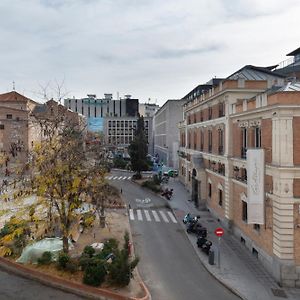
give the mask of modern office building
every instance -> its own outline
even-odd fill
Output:
[[[139,114],[144,117],[153,117],[158,110],[159,109],[159,105],[152,103],[140,103],[139,106]]]
[[[287,82],[284,74],[272,71],[274,67],[265,68],[248,65],[192,98],[184,106],[184,120],[180,123],[179,178],[191,192],[193,200],[196,206],[206,205],[213,214],[236,236],[282,285],[287,286],[300,287],[300,141],[299,137],[300,127],[300,84],[296,82]]]
[[[99,99],[93,94],[88,94],[87,98],[79,99],[65,99],[64,102],[65,106],[73,111],[83,114],[88,119],[88,129],[92,131],[98,131],[104,133],[105,142],[110,149],[127,148],[134,135],[139,112],[139,100],[131,98],[131,95],[125,95],[123,99],[113,100],[112,94],[104,94],[104,99]],[[145,116],[145,129],[148,141],[148,151],[152,153],[153,146],[152,131],[152,118]]]
[[[179,130],[177,125],[183,118],[183,104],[187,101],[184,99],[180,100],[169,100],[158,110],[154,116],[153,121],[154,152],[154,155],[158,155],[159,159],[166,165],[173,168],[178,169],[178,160],[179,138]]]

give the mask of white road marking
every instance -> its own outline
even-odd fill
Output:
[[[148,210],[144,210],[145,215],[148,222],[149,221],[150,223],[151,219],[150,215],[148,211]]]
[[[177,221],[173,214],[169,211],[167,212],[169,216],[173,223],[177,223]]]
[[[163,219],[166,223],[169,223],[169,221],[167,217],[166,216],[163,211],[159,211],[159,212]]]
[[[114,177],[111,179],[115,180],[119,177],[116,177],[118,176]]]
[[[156,222],[160,222],[160,219],[156,211],[152,210],[151,210],[153,215]]]
[[[141,210],[137,210],[137,216],[139,221],[142,221],[143,219],[142,215]]]
[[[130,220],[134,220],[134,216],[133,209],[129,209],[129,212]]]

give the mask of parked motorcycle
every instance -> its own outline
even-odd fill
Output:
[[[169,190],[168,188],[164,190],[161,194],[162,196],[166,197],[167,200],[171,200],[171,198],[173,194],[173,189],[171,189]]]
[[[207,239],[204,237],[200,236],[199,238],[198,236],[197,243],[198,248],[202,248],[202,246],[206,243]]]
[[[195,222],[197,223],[191,222],[187,227],[187,233],[194,233],[198,236],[203,237],[207,237],[207,229],[201,225],[202,224]]]
[[[211,247],[212,246],[212,242],[207,240],[203,245],[202,244],[201,250],[208,255]]]
[[[190,213],[188,213],[184,216],[183,221],[183,223],[186,224],[191,222],[194,218]]]

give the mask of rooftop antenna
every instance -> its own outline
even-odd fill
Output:
[[[15,82],[14,81],[12,82],[13,86],[13,91],[15,91]]]

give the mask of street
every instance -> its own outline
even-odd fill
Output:
[[[166,201],[126,179],[117,179],[129,175],[123,172],[113,171],[112,175],[116,175],[109,182],[123,191],[123,196],[130,205],[129,216],[135,250],[136,254],[141,258],[138,268],[143,279],[150,291],[153,300],[180,300],[187,299],[191,300],[204,299],[240,299],[212,277],[202,265],[192,246],[189,241],[183,228],[177,223],[182,221],[176,220],[171,211],[166,205]]]
[[[47,300],[53,299],[62,300],[76,300],[85,299],[78,296],[72,294],[66,293],[57,289],[51,288],[43,285],[37,282],[30,280],[1,271],[0,272],[0,289],[1,291],[0,296],[0,300],[16,300],[14,299],[23,300],[32,300],[36,299]]]

